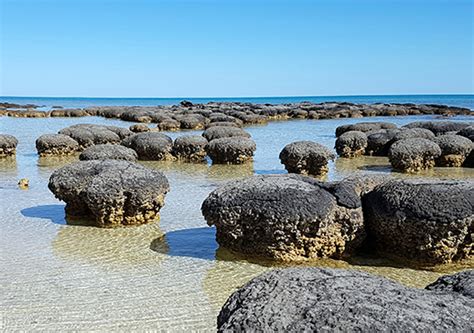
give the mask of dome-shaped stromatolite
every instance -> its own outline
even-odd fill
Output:
[[[188,115],[180,117],[179,116],[178,120],[180,123],[180,128],[183,129],[196,129],[194,130],[200,129],[204,129],[205,125],[204,122],[197,117],[192,115]]]
[[[364,212],[366,225],[377,248],[384,253],[427,264],[444,263],[469,257],[473,255],[474,246],[472,236],[474,229],[474,181],[423,180],[411,179],[409,180],[392,180],[378,186],[364,197]]]
[[[204,137],[197,135],[193,135],[189,136],[183,136],[176,138],[173,144],[173,148],[172,152],[174,156],[183,161],[196,162],[202,162],[205,160],[206,154],[205,148],[208,142]]]
[[[315,268],[289,268],[274,270],[260,275],[232,294],[221,310],[217,320],[218,332],[244,332],[248,331],[267,332],[415,332],[421,331],[439,332],[472,331],[473,301],[467,297],[406,287],[386,278],[358,271]]]
[[[128,161],[108,160],[94,160],[77,162],[58,169],[51,176],[49,182],[49,188],[57,198],[66,202],[66,214],[70,217],[83,217],[94,218],[97,226],[106,227],[125,225],[137,225],[147,223],[155,220],[164,204],[164,198],[169,189],[169,185],[165,176],[159,171],[148,169],[142,166]]]
[[[398,129],[389,129],[387,130],[383,130],[373,133],[367,135],[367,146],[365,151],[367,155],[378,156],[388,156],[388,151],[392,143],[395,136],[399,131]]]
[[[472,269],[470,270],[464,271],[451,275],[446,275],[441,277],[431,284],[426,287],[427,290],[431,290],[447,292],[456,293],[463,295],[470,298],[474,299],[474,270]]]
[[[322,257],[330,257],[341,258],[353,252],[361,243],[365,236],[360,198],[349,184],[341,183],[321,183],[307,176],[289,175],[256,176],[228,183],[213,191],[203,203],[202,212],[208,224],[216,226],[217,231],[216,238],[220,245],[235,251],[251,255],[266,257],[274,260],[289,261],[297,261]]]
[[[73,139],[69,136],[62,134],[46,134],[40,136],[36,141],[36,147],[37,151],[40,156],[47,156],[70,155],[76,153],[79,149],[79,145],[77,141]]]
[[[171,154],[173,145],[172,144],[172,139],[164,134],[160,133],[152,132],[143,133],[135,134],[129,137],[122,141],[122,145],[129,148],[133,149],[137,153],[139,160],[172,160],[176,158]]]
[[[469,155],[474,146],[474,143],[469,139],[462,136],[456,135],[442,135],[437,137],[432,141],[436,142],[441,149],[441,156],[437,159],[436,164],[440,166],[454,167],[458,167],[462,166],[466,159]]]
[[[103,145],[97,145],[87,148],[80,154],[79,159],[82,160],[105,160],[110,159],[117,160],[136,161],[138,157],[136,152],[132,149],[124,146],[118,145],[114,145],[107,144]]]
[[[457,135],[459,135],[467,138],[471,140],[472,141],[474,141],[474,126],[468,126],[457,132]]]
[[[0,134],[0,157],[2,157],[11,156],[16,154],[16,149],[18,142],[18,141],[14,136],[5,134]]]
[[[166,118],[161,120],[158,122],[157,128],[162,131],[176,131],[180,129],[181,124],[177,120],[170,118]]]
[[[431,131],[436,135],[441,135],[450,132],[459,131],[469,126],[472,126],[472,123],[463,122],[443,121],[416,121],[418,122],[413,122],[403,126],[403,127],[408,128],[423,128],[427,129]]]
[[[416,138],[421,138],[425,139],[432,140],[435,138],[435,134],[431,131],[427,129],[423,128],[404,128],[401,130],[394,136],[393,141],[397,141],[405,139]]]
[[[150,130],[150,128],[145,124],[141,123],[139,124],[135,124],[130,126],[129,129],[132,132],[136,133],[149,132]]]
[[[368,143],[366,134],[362,132],[358,131],[348,131],[339,136],[336,140],[335,147],[337,152],[339,156],[344,157],[355,157],[360,156],[364,154]]]
[[[206,124],[206,129],[213,127],[221,126],[222,127],[240,127],[239,124],[238,124],[234,122],[212,122],[214,123],[210,123]]]
[[[242,137],[223,137],[225,138],[215,139],[208,143],[205,148],[208,155],[214,164],[242,164],[253,160],[253,156],[256,149],[256,145],[254,141],[248,138]]]
[[[370,132],[379,130],[384,129],[394,129],[398,127],[394,124],[385,122],[361,122],[361,123],[342,125],[336,128],[336,137],[340,136],[344,133],[350,131]]]
[[[391,145],[388,156],[392,167],[403,172],[417,172],[424,169],[428,169],[434,167],[435,161],[441,154],[441,149],[437,144],[430,140],[419,138],[412,138],[397,141]]]
[[[307,174],[319,176],[327,173],[328,169],[327,165],[330,160],[334,160],[335,154],[330,150],[324,146],[318,143],[310,141],[299,141],[288,144],[284,147],[279,156],[281,163],[285,165],[286,170],[290,173]]]
[[[211,127],[204,131],[202,135],[204,137],[209,141],[216,139],[231,137],[239,137],[250,138],[250,134],[244,130],[240,128],[233,127],[227,126],[214,126],[216,127]]]
[[[69,136],[79,143],[80,149],[83,149],[96,144],[104,144],[108,143],[112,144],[119,143],[122,138],[119,134],[120,132],[117,127],[112,127],[90,124],[78,124],[63,129],[58,132],[61,134]]]

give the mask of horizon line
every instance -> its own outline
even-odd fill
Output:
[[[316,98],[337,97],[374,97],[381,96],[385,97],[404,96],[460,96],[465,95],[470,96],[474,96],[474,92],[471,93],[433,93],[411,94],[367,94],[359,95],[355,94],[343,95],[284,95],[262,96],[207,96],[201,97],[193,96],[161,97],[119,97],[97,96],[93,97],[83,96],[28,96],[10,95],[0,96],[0,98],[48,98],[93,99],[184,99],[225,99],[239,98],[243,99],[248,98],[262,99],[267,98],[311,98],[318,97]]]

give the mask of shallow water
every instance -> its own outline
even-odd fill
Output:
[[[258,144],[254,164],[240,166],[213,166],[164,162],[143,162],[144,165],[162,170],[170,180],[171,190],[166,199],[159,223],[138,227],[115,229],[102,229],[77,225],[67,225],[64,216],[64,203],[57,201],[46,187],[51,171],[77,158],[38,158],[33,143],[40,134],[57,132],[61,128],[78,123],[91,123],[127,126],[131,123],[95,117],[79,118],[0,118],[0,132],[15,135],[20,141],[16,159],[0,159],[1,228],[0,239],[0,282],[1,316],[0,326],[1,330],[169,330],[173,331],[194,330],[212,331],[215,327],[217,312],[233,290],[258,274],[271,268],[268,264],[245,261],[218,247],[214,239],[215,230],[207,226],[201,215],[200,206],[210,191],[226,181],[256,174],[285,173],[277,155],[287,143],[298,140],[313,140],[330,147],[334,146],[334,129],[341,124],[379,120],[390,121],[402,125],[411,121],[433,119],[429,116],[319,120],[303,120],[272,122],[266,126],[246,127]],[[376,258],[359,257],[348,262],[332,260],[322,260],[311,265],[360,269],[392,278],[410,286],[423,287],[444,273],[472,267],[473,262],[445,266],[427,270],[397,267],[394,263]],[[364,157],[357,159],[339,159],[330,164],[327,180],[339,179],[358,173],[389,173],[390,169],[387,158]],[[439,168],[421,174],[426,177],[461,178],[474,177],[474,169],[452,168]],[[31,181],[29,190],[21,190],[16,186],[19,178],[27,178]],[[174,138],[180,135],[199,132],[187,132],[169,133]],[[456,120],[473,120],[466,117],[457,117]]]

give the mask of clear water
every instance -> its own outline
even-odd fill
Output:
[[[428,104],[443,104],[453,106],[465,107],[474,110],[474,95],[470,94],[466,95],[385,95],[363,96],[306,96],[300,97],[296,96],[282,97],[249,97],[227,98],[80,98],[71,98],[67,97],[63,98],[49,97],[18,97],[0,96],[0,102],[7,102],[21,104],[32,104],[43,106],[48,109],[54,106],[61,106],[70,108],[94,106],[125,105],[137,105],[144,106],[177,104],[184,99],[189,100],[195,103],[206,103],[210,101],[232,101],[241,102],[278,104],[285,103],[295,103],[304,101],[308,101],[317,103],[330,101],[362,103],[405,103]]]
[[[214,229],[206,226],[199,207],[210,191],[226,181],[256,174],[285,173],[283,166],[279,163],[278,154],[285,145],[293,141],[311,139],[333,148],[335,127],[340,124],[380,120],[391,121],[401,125],[411,121],[433,119],[429,116],[320,120],[303,120],[272,122],[265,126],[247,127],[258,146],[253,165],[235,166],[215,166],[173,163],[143,162],[147,166],[163,170],[172,185],[158,224],[118,229],[103,229],[65,224],[63,205],[47,189],[48,178],[53,170],[77,158],[37,158],[34,143],[36,138],[43,133],[53,133],[64,127],[81,122],[126,126],[130,123],[96,117],[78,118],[0,118],[0,132],[15,135],[19,140],[17,159],[0,159],[0,206],[2,213],[0,220],[0,329],[12,331],[37,330],[94,330],[99,331],[124,330],[214,331],[219,309],[232,292],[251,278],[272,267],[262,263],[252,263],[235,257],[216,245]],[[450,272],[472,267],[474,262],[445,266],[430,270],[404,268],[377,258],[356,258],[350,263],[333,260],[321,260],[311,265],[353,268],[383,275],[411,286],[421,287],[434,280],[444,272]],[[329,181],[358,173],[391,172],[387,159],[366,157],[358,159],[340,159],[330,164]],[[474,169],[453,168],[447,169],[438,168],[422,175],[455,178],[474,177]],[[29,190],[20,190],[16,185],[20,178],[27,178],[31,181]],[[455,120],[472,120],[472,117],[456,117]],[[168,133],[174,138],[185,133]]]

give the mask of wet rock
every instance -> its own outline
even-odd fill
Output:
[[[180,129],[180,122],[171,118],[167,118],[160,121],[157,126],[161,131],[176,131]]]
[[[0,158],[15,155],[16,153],[16,149],[18,142],[18,141],[14,136],[5,134],[0,134]]]
[[[324,146],[318,143],[310,141],[299,141],[288,144],[284,147],[279,156],[281,162],[289,173],[306,174],[318,176],[326,174],[328,170],[328,162],[335,159],[335,154],[330,150]]]
[[[121,137],[117,133],[106,126],[97,125],[89,124],[78,124],[63,129],[59,131],[59,134],[67,135],[79,143],[80,149],[84,149],[92,145],[99,144],[115,144],[121,142]]]
[[[77,153],[79,149],[79,145],[78,142],[69,136],[62,134],[46,134],[40,136],[36,141],[36,148],[39,155],[43,157],[47,156],[70,155]]]
[[[348,131],[340,135],[336,140],[335,148],[338,155],[342,157],[356,157],[360,156],[364,154],[368,143],[366,134],[362,132],[358,131]]]
[[[215,122],[213,123],[209,123],[206,125],[206,129],[213,127],[219,126],[222,127],[240,127],[239,124],[238,124],[234,122]]]
[[[441,156],[441,148],[434,142],[426,139],[418,138],[413,138],[411,139],[405,139],[396,142],[390,147],[388,157],[393,168],[401,171],[410,173],[412,172],[416,172],[434,167],[436,159]]]
[[[145,124],[134,124],[136,125],[131,125],[129,128],[130,131],[136,133],[149,132],[150,130],[150,128]]]
[[[365,152],[367,155],[376,156],[387,156],[390,147],[394,140],[395,135],[400,131],[397,128],[392,130],[383,130],[374,133],[368,134],[367,139],[367,146]]]
[[[49,114],[50,117],[79,117],[90,116],[90,115],[86,110],[80,109],[61,109],[59,110],[52,110]]]
[[[350,270],[341,270],[313,267],[315,268],[296,268],[278,269],[267,272],[253,279],[231,295],[221,310],[217,320],[218,332],[245,332],[249,331],[266,332],[415,332],[421,331],[432,332],[447,332],[472,331],[473,301],[467,297],[406,287],[391,280],[367,273]]]
[[[128,161],[108,160],[94,160],[77,162],[58,169],[51,176],[49,182],[49,188],[57,198],[66,202],[66,215],[71,218],[77,217],[94,219],[97,226],[102,227],[111,227],[123,225],[137,225],[152,222],[159,216],[159,212],[164,204],[164,198],[169,189],[169,185],[165,176],[159,171],[148,169],[142,166]]]
[[[103,145],[97,145],[86,148],[80,155],[79,158],[81,160],[105,160],[110,159],[117,160],[136,161],[138,158],[137,153],[133,149],[125,147],[126,146],[105,144]]]
[[[427,129],[431,131],[436,135],[446,134],[446,132],[459,131],[469,126],[472,126],[472,123],[463,122],[443,121],[420,121],[418,122],[413,122],[408,124],[402,127],[409,128],[423,128]]]
[[[206,145],[206,152],[214,164],[241,164],[252,161],[254,153],[256,149],[256,145],[254,141],[245,137],[240,137],[225,137],[213,140]]]
[[[408,128],[400,130],[395,136],[394,135],[393,141],[397,141],[405,139],[416,138],[421,138],[425,139],[432,140],[436,137],[434,133],[431,131],[427,129],[421,128]]]
[[[49,116],[49,113],[43,111],[29,110],[9,110],[8,112],[8,116],[12,117],[21,118],[44,118]]]
[[[372,241],[380,251],[386,255],[393,256],[429,265],[449,262],[466,258],[472,257],[474,248],[472,237],[474,229],[474,182],[470,180],[466,181],[430,180],[408,179],[410,180],[391,180],[377,187],[371,192],[364,196],[364,211],[367,229],[372,236]]]
[[[181,117],[177,120],[180,122],[180,128],[183,129],[192,129],[196,130],[200,129],[204,129],[205,125],[203,121],[196,117],[194,116],[189,115]]]
[[[29,180],[27,178],[23,178],[19,180],[18,185],[20,189],[28,189],[29,187]]]
[[[208,142],[206,139],[201,136],[195,135],[190,136],[182,136],[175,139],[173,146],[172,154],[180,160],[190,162],[201,162],[205,161],[206,153],[205,148]]]
[[[242,180],[230,182],[213,191],[203,203],[202,212],[208,224],[216,226],[216,239],[221,246],[247,255],[265,257],[273,260],[286,261],[299,261],[323,257],[342,258],[352,253],[365,238],[365,233],[360,199],[351,186],[344,183],[321,183],[309,177],[292,174],[288,175],[256,176]]]
[[[474,270],[470,269],[472,270],[463,271],[455,274],[442,276],[434,282],[426,287],[425,289],[429,290],[447,292],[460,294],[469,298],[474,299]]]
[[[126,128],[119,127],[115,126],[105,126],[106,129],[111,131],[118,135],[122,140],[132,135],[133,133],[133,132]]]
[[[171,138],[161,133],[148,132],[146,133],[141,133],[135,134],[123,140],[122,143],[124,146],[132,149],[136,152],[140,160],[174,160],[175,158],[172,153],[173,142]]]
[[[201,135],[209,141],[211,141],[215,139],[218,139],[230,137],[237,137],[250,138],[250,134],[244,130],[240,128],[231,127],[227,126],[217,126],[209,128]]]
[[[436,164],[440,166],[451,167],[461,167],[470,153],[474,147],[474,143],[470,140],[462,136],[456,135],[442,135],[437,137],[432,141],[436,142],[441,149],[441,156],[436,160]]]
[[[474,141],[474,126],[468,126],[457,132],[457,135],[459,135],[467,138],[471,140],[472,141]]]
[[[336,128],[336,137],[338,137],[347,132],[351,131],[368,132],[375,131],[383,129],[394,129],[398,127],[394,124],[385,122],[361,122],[361,123],[342,125]]]

